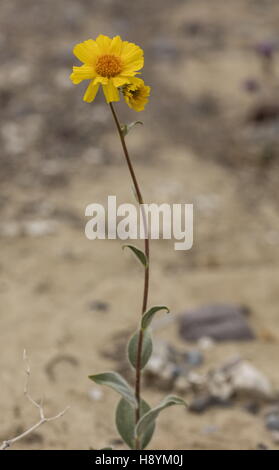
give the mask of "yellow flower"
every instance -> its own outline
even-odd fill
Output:
[[[90,83],[86,91],[83,100],[90,103],[94,100],[100,85],[102,85],[107,103],[119,100],[119,93],[118,88],[131,82],[131,78],[135,76],[142,67],[144,63],[143,52],[140,47],[130,42],[124,41],[118,36],[111,38],[100,34],[95,40],[90,39],[76,45],[73,50],[75,56],[85,65],[73,67],[73,72],[70,77],[74,84],[78,84],[84,80],[91,79]]]
[[[125,100],[129,107],[137,111],[143,111],[145,106],[148,102],[148,98],[150,94],[150,87],[145,85],[144,81],[139,78],[135,77],[131,79],[131,83],[123,86],[122,90]]]

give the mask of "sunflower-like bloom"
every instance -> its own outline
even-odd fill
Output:
[[[91,80],[83,99],[89,103],[94,100],[100,85],[102,85],[107,103],[119,100],[119,93],[118,88],[130,83],[132,79],[143,66],[144,61],[142,48],[132,43],[121,40],[120,36],[116,36],[112,38],[103,35],[99,35],[95,40],[90,39],[76,45],[73,50],[74,54],[84,65],[73,67],[73,72],[70,77],[74,84],[78,84],[82,81],[87,79]]]
[[[148,98],[150,94],[150,87],[145,85],[144,81],[139,78],[135,77],[131,79],[131,83],[123,86],[122,89],[125,100],[129,107],[136,111],[143,111],[145,106],[148,102]]]

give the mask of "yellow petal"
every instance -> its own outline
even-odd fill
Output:
[[[121,36],[114,36],[111,42],[110,48],[110,52],[111,54],[115,54],[116,56],[120,56],[122,51],[123,43],[123,42],[120,37]]]
[[[91,103],[95,98],[99,88],[99,84],[95,85],[94,85],[93,81],[91,81],[84,95],[83,100],[86,102]]]
[[[130,79],[130,83],[138,87],[142,85],[144,86],[144,80],[138,77],[131,77]]]
[[[123,44],[122,52],[121,57],[123,61],[124,66],[124,70],[128,66],[134,70],[138,70],[142,68],[144,64],[143,51],[140,47],[135,45],[135,44],[124,41]]]
[[[143,60],[138,61],[131,62],[128,64],[124,64],[122,71],[123,74],[129,75],[133,76],[137,74],[139,69],[140,70],[143,66]]]
[[[150,86],[145,86],[145,90],[146,96],[150,96],[151,88]]]
[[[93,66],[88,65],[84,65],[79,67],[75,66],[73,68],[73,72],[70,77],[72,81],[74,84],[78,84],[82,81],[87,79],[91,79],[94,78],[95,74]]]
[[[98,76],[94,79],[94,84],[99,84],[97,83],[104,85],[108,84],[108,80],[110,80],[106,77]]]
[[[98,54],[98,49],[96,43],[96,42],[91,39],[90,39],[76,45],[73,50],[74,55],[82,62],[90,64],[95,62],[96,59]]]
[[[115,101],[119,101],[119,94],[118,90],[113,84],[113,83],[112,79],[110,79],[107,85],[103,85],[103,91],[105,95],[107,103]]]
[[[130,77],[125,76],[121,75],[119,76],[113,77],[112,80],[115,87],[120,87],[126,84],[129,84],[131,81]]]
[[[109,51],[112,40],[107,36],[101,34],[96,38],[96,42],[98,46],[99,52],[100,53],[105,54],[109,53]]]

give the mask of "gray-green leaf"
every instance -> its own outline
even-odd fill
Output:
[[[175,405],[182,405],[187,406],[185,402],[185,401],[178,397],[169,395],[165,398],[158,406],[152,409],[142,416],[138,423],[136,427],[136,434],[139,438],[144,435],[144,434],[155,421],[161,411],[168,407]]]
[[[103,373],[89,376],[91,380],[98,384],[105,385],[113,389],[119,393],[122,397],[126,399],[134,406],[138,405],[137,404],[133,391],[130,386],[123,377],[119,374],[115,372],[107,372]]]
[[[152,353],[153,348],[151,335],[149,330],[144,330],[143,333],[142,351],[141,358],[141,370],[146,365]],[[139,336],[140,332],[138,330],[133,336],[130,340],[128,346],[128,357],[131,364],[135,369],[137,366],[137,355]]]
[[[124,137],[126,136],[135,125],[139,124],[143,125],[143,122],[141,121],[135,121],[128,124],[125,124],[121,126],[121,130]]]
[[[154,315],[159,311],[164,310],[168,313],[169,313],[169,309],[165,306],[155,306],[151,308],[146,312],[145,312],[142,318],[141,327],[144,329],[148,328],[149,324],[150,325]]]
[[[126,247],[130,249],[136,256],[145,268],[146,268],[148,264],[147,259],[144,253],[139,249],[133,245],[123,245],[122,249],[126,248]]]
[[[135,410],[127,400],[121,399],[117,407],[116,412],[116,426],[119,433],[122,438],[131,449],[135,449]],[[141,448],[143,449],[147,446],[151,439],[155,429],[155,421],[149,426],[147,427],[141,438]],[[151,408],[144,400],[141,400],[140,416],[142,416],[149,412]]]

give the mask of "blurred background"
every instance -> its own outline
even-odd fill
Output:
[[[122,241],[88,241],[84,234],[84,207],[93,202],[106,203],[108,195],[117,195],[118,202],[134,202],[130,181],[109,109],[100,93],[92,105],[81,101],[86,85],[73,86],[69,80],[72,64],[78,64],[72,53],[74,44],[101,34],[116,35],[140,45],[145,51],[144,79],[152,88],[150,103],[142,113],[135,113],[122,103],[116,104],[122,123],[142,119],[145,124],[132,130],[127,139],[146,202],[193,203],[195,222],[194,245],[190,252],[174,251],[172,240],[152,241],[150,304],[169,305],[173,315],[166,324],[161,314],[154,333],[157,340],[154,357],[145,379],[144,394],[150,405],[156,405],[166,392],[183,394],[191,405],[190,413],[174,408],[163,412],[150,449],[252,449],[278,447],[279,417],[278,404],[279,374],[277,364],[279,349],[278,293],[279,237],[278,198],[279,132],[278,68],[279,58],[279,5],[273,0],[236,0],[229,6],[221,0],[162,0],[131,2],[120,0],[0,0],[0,165],[0,232],[1,248],[0,261],[1,343],[0,366],[0,441],[11,437],[36,422],[36,412],[23,396],[24,377],[22,355],[25,347],[31,359],[32,374],[31,389],[35,398],[44,395],[47,413],[54,414],[70,404],[70,409],[63,418],[46,426],[17,444],[18,449],[77,449],[100,448],[111,444],[116,448],[124,448],[113,424],[113,412],[118,399],[112,391],[97,387],[87,379],[88,374],[116,368],[128,378],[130,373],[124,360],[125,342],[136,326],[141,303],[142,271],[130,254],[121,252]]]

